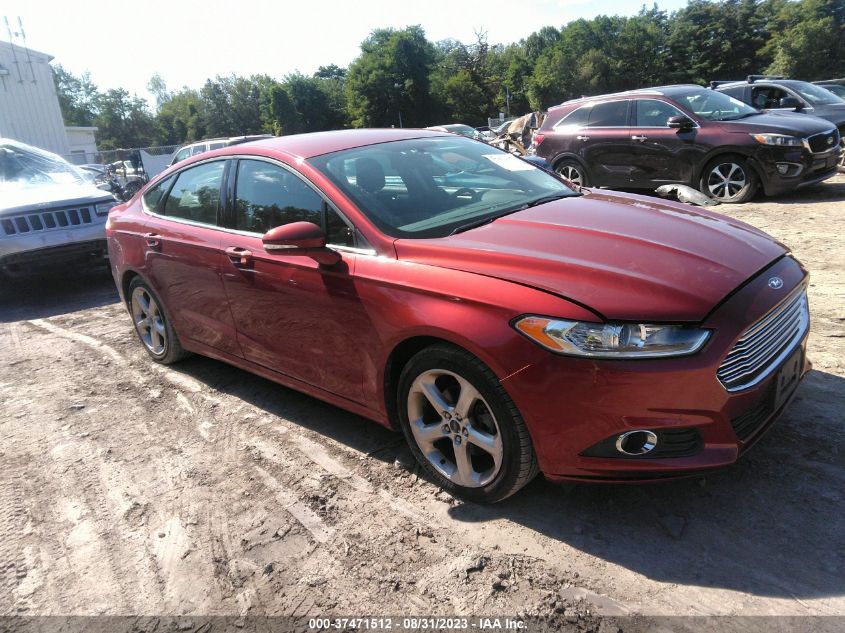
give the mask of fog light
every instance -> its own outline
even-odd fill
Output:
[[[639,456],[647,454],[654,450],[657,446],[657,435],[653,432],[649,430],[634,430],[619,435],[616,441],[615,446],[619,452],[629,456]]]
[[[785,163],[778,163],[776,167],[779,174],[784,175],[786,175],[789,170],[789,165]]]

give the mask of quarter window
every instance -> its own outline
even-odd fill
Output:
[[[147,210],[154,212],[158,210],[159,204],[171,185],[175,177],[171,176],[164,179],[153,187],[146,191],[143,195],[143,203]]]
[[[205,224],[216,225],[220,200],[220,193],[222,177],[224,170],[224,161],[214,161],[189,168],[179,173],[175,183],[168,195],[164,205],[164,212],[166,216],[182,218]]]
[[[241,160],[238,167],[236,193],[236,229],[262,234],[277,226],[299,221],[307,221],[321,226],[323,202],[321,197],[299,178],[287,170],[267,162],[251,160]]]
[[[638,127],[667,127],[667,121],[671,117],[684,115],[676,108],[669,104],[661,101],[648,99],[650,100],[636,100],[636,112],[635,125]]]
[[[612,101],[614,102],[599,103],[590,108],[588,119],[588,127],[626,127],[628,124],[628,101]]]
[[[556,128],[571,126],[576,127],[582,127],[587,125],[587,119],[591,108],[587,107],[581,107],[563,118],[563,119],[556,124]]]

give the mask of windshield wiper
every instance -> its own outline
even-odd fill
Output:
[[[485,217],[456,227],[449,235],[453,235],[467,231],[490,223],[502,217],[548,202],[563,198],[576,197],[584,194],[576,192],[568,192],[564,193],[556,194],[540,197],[535,200],[527,202],[516,207],[505,211],[497,215]]]
[[[584,195],[578,192],[567,192],[563,193],[549,195],[538,198],[530,202],[526,203],[525,208],[535,207],[545,203],[564,198],[573,197]]]

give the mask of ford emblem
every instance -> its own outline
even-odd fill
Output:
[[[768,280],[768,286],[772,289],[777,290],[783,287],[784,283],[780,277],[773,277]]]

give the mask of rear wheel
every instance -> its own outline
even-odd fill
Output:
[[[563,159],[555,168],[556,172],[564,178],[568,180],[579,188],[589,186],[589,178],[585,169],[579,162],[571,159]]]
[[[758,180],[756,175],[745,160],[734,156],[725,156],[716,159],[707,165],[702,175],[699,189],[704,194],[722,203],[742,203],[751,199],[757,191],[758,185]]]
[[[189,355],[182,347],[161,303],[158,298],[145,281],[136,276],[129,285],[129,307],[136,333],[148,354],[157,362],[164,364],[170,364],[180,360]]]
[[[476,502],[491,503],[499,501],[518,491],[537,474],[537,463],[527,428],[514,404],[491,370],[479,360],[464,350],[443,344],[426,348],[414,356],[403,369],[399,381],[399,415],[401,427],[415,457],[441,487],[453,494]]]

